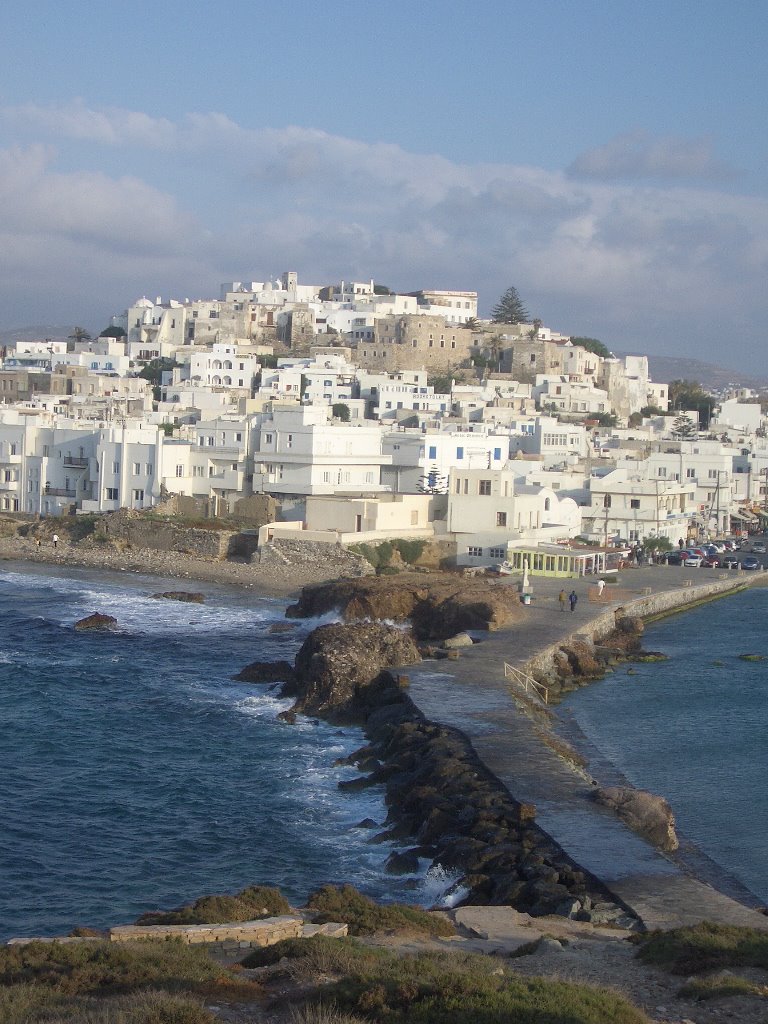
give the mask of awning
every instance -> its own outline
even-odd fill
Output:
[[[730,514],[731,519],[733,519],[745,522],[750,522],[754,521],[754,517],[750,515],[746,515],[740,512],[735,511],[731,511]]]

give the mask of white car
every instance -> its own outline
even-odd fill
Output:
[[[693,552],[686,552],[683,557],[683,565],[687,567],[700,567],[702,563],[702,556]]]

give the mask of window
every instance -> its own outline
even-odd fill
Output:
[[[494,460],[498,460],[497,461],[501,459],[501,448],[494,448],[494,455],[493,453]]]
[[[144,501],[144,489],[134,489],[132,493],[134,501]]]
[[[718,471],[716,470],[710,469],[708,472],[708,478],[711,479],[716,479],[718,476]]]
[[[457,447],[456,452],[456,456],[457,460],[462,460],[464,456],[464,448],[462,447]]]
[[[242,433],[239,432],[235,434],[235,441],[237,442],[241,442],[242,440]]]
[[[491,494],[491,480],[480,480],[479,485],[478,494],[488,496]]]
[[[640,509],[640,499],[636,498],[632,498],[630,501],[630,509]]]
[[[688,468],[686,471],[686,478],[691,479],[695,478],[695,470],[692,468]]]
[[[496,514],[496,527],[507,527],[507,513],[504,511],[498,511]]]
[[[114,488],[106,487],[105,490],[105,499],[109,501],[118,501],[118,489]]]
[[[429,456],[427,456],[431,459],[436,459],[437,455],[437,451],[436,446],[430,446],[429,449]]]
[[[120,473],[120,462],[116,461],[112,463],[112,472],[116,474]]]
[[[153,472],[153,464],[149,463],[145,465],[145,471],[146,475],[151,476]]]
[[[141,464],[137,462],[133,463],[133,474],[136,475],[140,475],[141,473]]]
[[[489,550],[489,556],[494,559],[502,559],[506,558],[506,551],[504,547],[491,547]]]
[[[265,439],[264,439],[266,444],[272,444],[273,440],[273,436],[270,432],[265,434]]]
[[[666,467],[662,466],[660,466],[659,468],[658,466],[658,471],[657,475],[660,477],[666,477],[667,473]]]
[[[183,477],[184,475],[184,466],[180,464],[179,463],[176,467],[176,477]]]
[[[472,557],[482,557],[483,551],[482,547],[468,547],[468,555]]]

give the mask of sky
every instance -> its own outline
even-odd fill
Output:
[[[78,324],[97,331],[138,298],[216,298],[222,281],[266,281],[294,269],[303,284],[373,279],[398,291],[441,288],[478,291],[480,316],[487,316],[504,290],[514,284],[531,314],[556,331],[599,338],[614,350],[695,357],[754,374],[768,374],[768,134],[766,122],[768,7],[763,0],[470,0],[286,0],[281,4],[250,0],[98,4],[91,0],[4,0],[0,14],[0,330],[35,324]]]

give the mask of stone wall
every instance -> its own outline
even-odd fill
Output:
[[[188,554],[198,558],[211,559],[226,559],[236,530],[210,530],[184,527],[168,521],[129,517],[119,513],[100,522],[98,532],[111,542],[116,542],[131,548]]]

